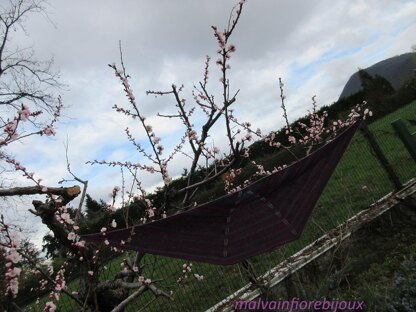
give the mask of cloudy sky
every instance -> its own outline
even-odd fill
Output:
[[[61,178],[67,177],[64,142],[69,142],[69,157],[73,171],[81,178],[90,180],[89,192],[95,197],[107,199],[112,187],[121,183],[120,170],[111,168],[86,165],[87,160],[101,159],[137,162],[141,160],[128,143],[123,129],[128,125],[138,129],[136,125],[113,111],[111,107],[115,104],[128,107],[119,82],[107,64],[120,61],[118,41],[122,41],[124,61],[131,78],[131,84],[142,111],[152,124],[168,150],[177,141],[173,139],[184,132],[180,125],[156,118],[156,113],[174,113],[174,101],[168,97],[156,98],[145,95],[146,90],[168,90],[172,83],[185,85],[185,95],[189,95],[193,85],[201,81],[205,57],[208,53],[215,62],[217,46],[210,25],[217,25],[221,30],[226,26],[230,11],[237,1],[223,0],[127,0],[121,1],[99,0],[51,0],[47,15],[31,15],[26,22],[27,37],[16,33],[14,39],[21,45],[32,45],[39,60],[54,57],[56,70],[60,70],[62,81],[68,86],[61,93],[66,110],[55,137],[32,139],[24,144],[16,144],[10,151],[48,185],[56,185]],[[245,5],[241,19],[230,41],[236,45],[237,51],[231,60],[231,89],[241,89],[234,107],[240,120],[249,121],[266,132],[281,127],[283,123],[279,103],[278,77],[283,77],[289,116],[292,120],[305,114],[311,106],[311,96],[317,95],[318,105],[327,105],[336,101],[350,75],[359,68],[364,68],[386,58],[408,52],[416,40],[416,2],[391,0],[343,1],[315,0],[249,0]],[[213,94],[217,94],[220,86],[216,75],[218,70],[213,62],[211,66],[212,77],[209,87]],[[221,147],[225,144],[219,127],[212,143]],[[179,158],[171,170],[172,176],[182,171],[183,161]],[[143,176],[146,186],[150,188],[159,182],[155,177]],[[137,139],[143,138],[143,133],[137,130]],[[5,5],[8,1],[0,0]]]

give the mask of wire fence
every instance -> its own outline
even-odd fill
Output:
[[[361,131],[356,134],[319,200],[311,217],[300,238],[270,253],[250,259],[254,273],[258,276],[271,269],[283,260],[317,239],[329,230],[335,227],[389,193],[395,190],[395,186],[364,135]],[[192,270],[182,284],[176,282],[181,275],[185,261],[146,254],[144,262],[144,275],[156,282],[158,287],[168,292],[173,291],[175,300],[169,300],[163,297],[156,298],[151,292],[147,291],[125,310],[128,311],[205,311],[242,287],[249,282],[249,274],[242,264],[227,266],[219,266],[193,262]],[[416,105],[413,103],[373,123],[368,127],[400,182],[404,183],[416,176],[416,164],[394,131],[390,124],[393,120],[407,116],[416,116]],[[63,293],[59,305],[59,311],[68,312],[78,310],[76,304]],[[123,255],[107,263],[106,279],[113,276],[119,271]],[[404,120],[410,132],[416,132],[416,125]],[[77,280],[69,283],[69,290],[77,291]],[[198,281],[193,275],[195,273],[205,276],[202,281]],[[38,311],[33,304],[27,311]]]

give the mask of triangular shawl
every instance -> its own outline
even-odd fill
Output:
[[[130,228],[108,232],[105,237],[113,247],[190,260],[223,265],[231,265],[272,250],[277,247],[299,238],[312,211],[323,190],[359,125],[358,121],[333,140],[312,153],[284,169],[266,177],[262,178],[238,192],[227,195],[184,212],[159,220]],[[100,243],[105,238],[99,233],[82,236],[86,241]],[[135,234],[128,240],[133,230]]]

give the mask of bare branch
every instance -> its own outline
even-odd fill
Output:
[[[9,2],[8,7],[3,7],[3,12],[0,13],[0,88],[2,91],[0,95],[0,105],[13,106],[13,103],[24,99],[31,103],[37,107],[52,112],[53,108],[54,90],[59,90],[64,86],[58,82],[59,74],[51,70],[53,62],[53,59],[42,61],[37,60],[33,49],[29,47],[22,48],[15,44],[11,38],[12,30],[16,30],[20,28],[20,31],[26,34],[25,25],[26,18],[32,14],[41,14],[48,18],[46,11],[46,2],[42,0],[14,0]]]
[[[85,199],[86,193],[88,186],[88,180],[83,180],[77,177],[71,170],[70,164],[68,156],[68,144],[69,143],[65,144],[65,151],[67,166],[67,170],[71,175],[74,179],[76,181],[84,185],[83,186],[81,197],[77,211],[77,217],[78,219],[81,215],[81,212],[83,204]],[[68,137],[67,140],[68,142]]]
[[[235,159],[232,159],[230,163],[221,170],[219,171],[215,174],[197,183],[195,183],[179,190],[179,191],[176,192],[179,194],[191,190],[204,185],[217,178],[222,175],[226,172],[231,168],[235,161]]]
[[[4,189],[6,188],[0,188],[0,197],[11,196],[36,195],[34,194],[45,194],[43,195],[49,194],[61,196],[67,199],[73,199],[80,194],[80,186],[64,187],[48,187],[44,188],[39,186],[30,186],[28,187],[18,187],[10,188]]]

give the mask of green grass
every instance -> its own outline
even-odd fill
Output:
[[[282,260],[296,252],[322,235],[328,230],[338,225],[394,189],[385,172],[376,159],[362,134],[357,133],[330,180],[315,209],[300,239],[289,244],[271,253],[251,259],[257,274],[261,274],[275,266]],[[180,275],[184,261],[147,255],[146,260],[145,275],[155,280],[160,280],[157,285],[166,290],[173,290],[175,295],[174,301],[169,301],[163,298],[155,299],[151,293],[146,293],[130,306],[128,311],[202,311],[210,307],[246,284],[248,280],[244,271],[239,265],[224,267],[198,263],[194,263],[193,272],[204,275],[204,281],[198,282],[191,276],[184,285],[179,285],[175,282]],[[416,165],[403,145],[394,132],[390,124],[394,120],[399,118],[404,119],[411,132],[416,132],[416,127],[409,124],[406,119],[416,119],[416,101],[373,123],[369,127],[403,183],[416,176]],[[73,311],[77,307],[63,295],[59,303],[60,311]],[[109,277],[113,276],[120,267],[121,257],[107,264]],[[270,164],[273,160],[271,155],[266,155],[257,162]],[[69,290],[76,290],[77,280],[69,284]],[[220,185],[214,185],[213,189],[218,189]],[[28,311],[39,311],[37,307]]]

